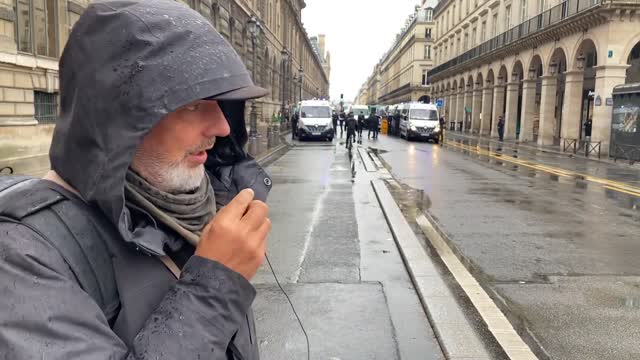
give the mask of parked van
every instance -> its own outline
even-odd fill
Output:
[[[362,115],[367,119],[369,115],[370,111],[368,106],[366,105],[352,105],[350,111],[353,112],[355,118],[357,119],[359,115]]]
[[[301,102],[298,108],[299,115],[298,126],[298,138],[302,140],[311,138],[324,139],[332,141],[335,135],[335,129],[333,129],[332,120],[332,109],[330,104],[328,101],[320,100],[306,100]]]
[[[400,116],[400,137],[404,137],[408,140],[414,139],[431,140],[436,143],[438,143],[440,129],[439,124],[439,115],[436,105],[419,103],[407,103],[398,105],[398,112]]]

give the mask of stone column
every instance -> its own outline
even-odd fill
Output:
[[[465,94],[464,89],[461,89],[458,94],[456,103],[457,107],[455,122],[456,120],[456,129],[457,131],[459,125],[458,124],[464,120],[464,100]]]
[[[466,111],[466,108],[472,108],[473,106],[472,101],[473,95],[473,91],[471,87],[469,87],[467,91],[465,93],[465,98],[463,112],[464,125],[463,126],[463,131],[471,133],[471,128],[470,124],[471,120],[471,113],[468,114]]]
[[[556,92],[557,90],[557,80],[556,76],[548,76],[541,76],[542,81],[540,115],[540,123],[538,135],[538,145],[553,145],[553,137],[555,118]]]
[[[518,108],[519,82],[512,82],[507,84],[506,93],[506,100],[505,123],[505,133],[504,138],[507,140],[515,139],[516,137],[517,120],[519,115],[518,112]]]
[[[524,80],[523,84],[522,105],[521,122],[519,142],[529,142],[533,140],[533,124],[536,113],[535,101],[537,80],[533,79],[531,80]]]
[[[606,99],[612,97],[612,91],[615,86],[620,84],[624,84],[626,79],[626,70],[630,65],[605,65],[596,67],[595,96],[601,98],[601,106],[594,106],[593,122],[592,137],[592,141],[602,141],[602,145],[601,150],[603,155],[608,155],[611,135],[612,107],[606,104]]]
[[[471,132],[475,134],[479,134],[481,126],[480,117],[482,107],[482,88],[477,88],[473,90],[472,111],[472,119]]]
[[[488,86],[482,89],[482,109],[481,116],[480,135],[490,135],[491,129],[490,127],[492,114],[493,94],[494,90],[492,86]]]
[[[505,85],[498,85],[494,87],[493,103],[493,107],[491,129],[491,137],[498,137],[498,129],[497,124],[499,120],[499,116],[504,116],[503,109],[504,111],[505,93]]]
[[[457,94],[453,92],[450,95],[450,104],[447,115],[446,122],[448,123],[453,122],[456,116],[457,102]]]
[[[562,112],[562,124],[561,135],[562,141],[565,139],[577,139],[580,137],[581,123],[582,94],[584,79],[584,71],[567,71],[565,74],[565,87],[564,102]]]
[[[446,116],[445,119],[449,116],[450,110],[450,106],[451,98],[449,94],[446,94],[444,97],[444,107],[443,112],[445,113],[440,115],[443,116],[447,115]]]

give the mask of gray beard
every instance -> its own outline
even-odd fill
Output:
[[[200,185],[190,191],[185,191],[177,193],[168,192],[159,189],[151,184],[145,179],[130,168],[126,174],[125,187],[125,200],[127,206],[144,211],[152,216],[154,220],[163,223],[181,235],[193,245],[197,245],[201,233],[204,228],[213,218],[216,212],[215,196],[209,178],[206,174],[201,178]]]

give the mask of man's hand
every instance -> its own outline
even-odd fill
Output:
[[[266,237],[271,228],[271,223],[268,217],[268,206],[263,202],[254,200],[254,192],[250,189],[245,189],[238,194],[228,205],[221,209],[210,223],[204,229],[198,246],[196,250],[195,255],[219,262],[249,280],[253,277],[264,260],[266,249]]]

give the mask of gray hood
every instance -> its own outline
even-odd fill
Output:
[[[60,61],[61,115],[55,130],[50,151],[51,166],[61,177],[79,191],[85,200],[99,207],[118,228],[126,241],[134,243],[153,253],[162,253],[161,249],[147,242],[151,229],[134,229],[124,201],[124,187],[125,175],[137,147],[150,129],[169,113],[197,99],[211,98],[218,99],[231,127],[231,136],[218,141],[207,164],[207,168],[237,163],[248,158],[242,149],[247,139],[244,117],[244,100],[265,95],[265,90],[254,86],[246,69],[238,55],[223,37],[201,15],[182,4],[171,0],[105,0],[93,2],[86,10],[74,27]]]

